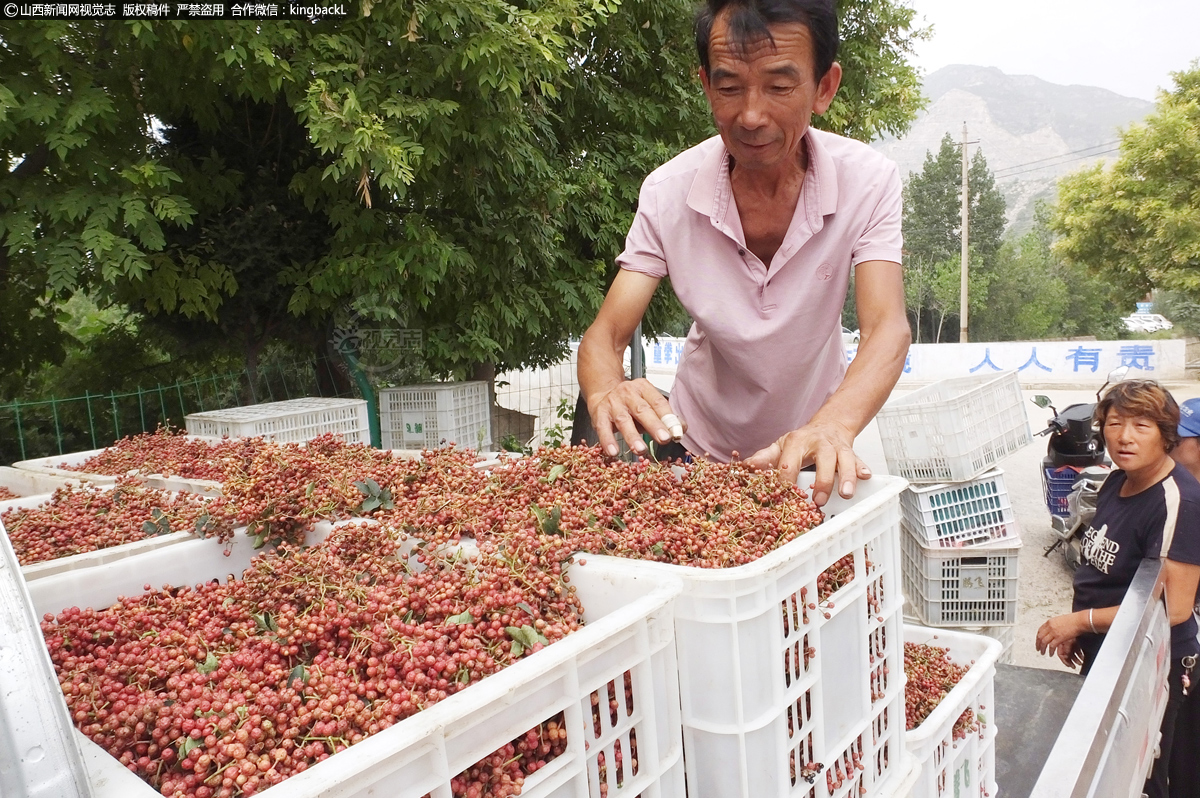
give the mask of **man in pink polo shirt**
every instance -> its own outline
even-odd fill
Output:
[[[802,467],[815,463],[814,500],[824,505],[838,480],[839,494],[852,496],[856,479],[871,475],[852,450],[853,441],[883,404],[901,373],[910,339],[904,304],[901,262],[901,185],[897,167],[862,143],[810,128],[811,116],[827,111],[841,81],[833,0],[708,0],[696,20],[701,80],[720,135],[691,148],[653,172],[643,184],[638,210],[618,262],[621,268],[579,350],[579,381],[602,446],[615,455],[615,429],[642,454],[641,429],[667,444],[682,425],[686,451],[724,461],[749,454],[747,463],[776,468],[793,481]],[[695,322],[687,339],[669,404],[648,380],[625,380],[621,357],[660,280],[666,276]],[[853,267],[861,335],[857,357],[847,369],[839,319]]]

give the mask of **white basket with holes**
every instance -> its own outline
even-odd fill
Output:
[[[877,423],[889,471],[914,483],[940,483],[970,480],[996,466],[1001,460],[1029,443],[1032,439],[1016,370],[1000,373],[943,380],[887,403],[877,414]]]
[[[1012,538],[984,545],[960,548],[931,548],[925,545],[923,536],[902,523],[903,577],[904,592],[915,614],[925,625],[947,627],[1012,625],[1017,622],[1020,537]]]
[[[366,400],[314,397],[295,399],[196,413],[185,416],[186,430],[193,435],[223,437],[260,437],[280,443],[302,443],[324,434],[333,434],[348,443],[370,444],[370,428]]]
[[[383,448],[404,448],[431,449],[451,443],[461,448],[483,450],[491,445],[490,407],[487,383],[480,381],[450,383],[437,383],[381,389],[379,393],[380,419]]]
[[[217,539],[199,539],[191,528],[150,535],[142,539],[104,548],[65,555],[54,559],[35,562],[19,566],[21,573],[26,582],[57,574],[88,569],[166,547],[190,541],[203,542],[220,550],[222,545]],[[15,511],[40,507],[53,501],[54,494],[46,493],[0,502],[0,522],[7,521],[12,524]],[[162,508],[169,510],[168,505],[176,499],[180,492],[174,491],[164,491]],[[111,490],[112,486],[98,485],[99,490]]]
[[[1002,649],[1000,642],[982,636],[947,630],[906,625],[904,630],[905,643],[926,644],[947,649],[949,659],[962,667],[967,665],[970,669],[920,725],[905,734],[908,753],[921,763],[921,771],[911,795],[916,798],[985,798],[996,796],[995,767],[995,747],[996,735],[994,693],[995,666]]]
[[[1014,650],[1016,634],[1016,626],[1008,626],[972,627],[963,627],[958,631],[984,636],[1000,642],[1002,649],[997,661],[1000,664],[1014,664],[1015,660]]]
[[[614,571],[598,560],[571,568],[572,583],[584,603],[586,625],[564,639],[260,793],[263,798],[364,798],[386,794],[390,798],[451,798],[451,779],[519,736],[562,713],[568,735],[567,750],[524,780],[522,798],[596,798],[640,795],[649,798],[685,798],[672,608],[682,586],[674,579]],[[59,574],[27,584],[36,617],[71,607],[105,607],[121,595],[139,595],[148,577],[158,584],[187,585],[243,572],[256,554],[250,537],[241,534],[224,550],[195,541],[92,569],[86,574]],[[150,798],[159,794],[95,744],[76,731],[96,798]],[[62,713],[62,704],[42,707],[48,717]],[[611,713],[593,711],[593,706],[608,706]]]
[[[54,456],[25,460],[13,464],[15,469],[23,473],[78,482],[87,482],[103,485],[113,485],[119,475],[77,470],[86,466],[88,461],[107,450],[95,449]],[[131,472],[128,476],[135,476],[147,486],[167,490],[195,493],[207,496],[217,496],[221,494],[221,483],[217,481],[152,473]],[[188,435],[189,439],[213,443],[219,441],[219,437],[196,435]],[[51,492],[59,485],[55,485],[37,493]]]
[[[675,616],[689,798],[857,798],[884,795],[903,780],[902,599],[900,590],[899,495],[906,483],[897,477],[878,476],[860,483],[854,500],[835,498],[826,506],[828,520],[808,533],[753,563],[730,569],[702,569],[636,561],[619,561],[629,572],[681,577],[685,586]],[[824,574],[841,569],[847,579],[831,596],[818,593]]]
[[[881,793],[881,798],[915,798],[914,790],[921,774],[921,764],[906,750],[901,772],[893,783],[889,785],[887,789]]]
[[[40,617],[35,614],[13,550],[0,524],[0,764],[0,795],[28,798],[56,798],[88,795],[88,775],[84,768],[79,743],[39,626]]]
[[[44,494],[50,494],[59,488],[72,484],[78,484],[81,480],[28,471],[6,466],[0,468],[0,510],[7,506],[7,502],[21,498]]]
[[[922,534],[927,545],[950,548],[984,543],[1018,537],[1019,533],[1001,469],[994,470],[975,479],[957,483],[910,487],[901,494],[901,506],[903,519],[912,529]]]
[[[50,476],[79,481],[110,485],[116,482],[117,476],[75,470],[67,467],[79,467],[98,454],[102,453],[105,449],[95,449],[54,456],[29,459],[13,463],[13,468],[21,471],[44,476]]]

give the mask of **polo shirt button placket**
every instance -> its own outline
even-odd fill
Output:
[[[767,304],[767,290],[770,284],[770,279],[766,279],[760,286],[760,307],[763,312],[769,312],[774,310],[778,306],[775,304]]]

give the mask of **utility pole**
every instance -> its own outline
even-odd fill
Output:
[[[968,289],[969,231],[969,169],[968,144],[979,143],[979,140],[969,141],[967,125],[964,120],[961,143],[962,153],[961,210],[960,214],[961,224],[961,266],[960,299],[960,343],[968,343],[969,302]]]
[[[968,147],[968,134],[967,125],[964,120],[962,135],[961,226],[961,271],[960,294],[960,343],[967,343],[969,339],[968,328],[969,299],[968,294],[968,270],[969,248],[968,238],[969,224],[969,201],[968,180],[969,170]]]

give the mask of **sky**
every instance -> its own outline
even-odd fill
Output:
[[[993,66],[1008,74],[1030,74],[1056,84],[1098,86],[1131,97],[1154,101],[1158,88],[1172,88],[1171,72],[1183,70],[1200,55],[1200,0],[951,0],[907,0],[926,24],[935,26],[932,40],[918,43],[916,63],[927,74],[950,64]]]

